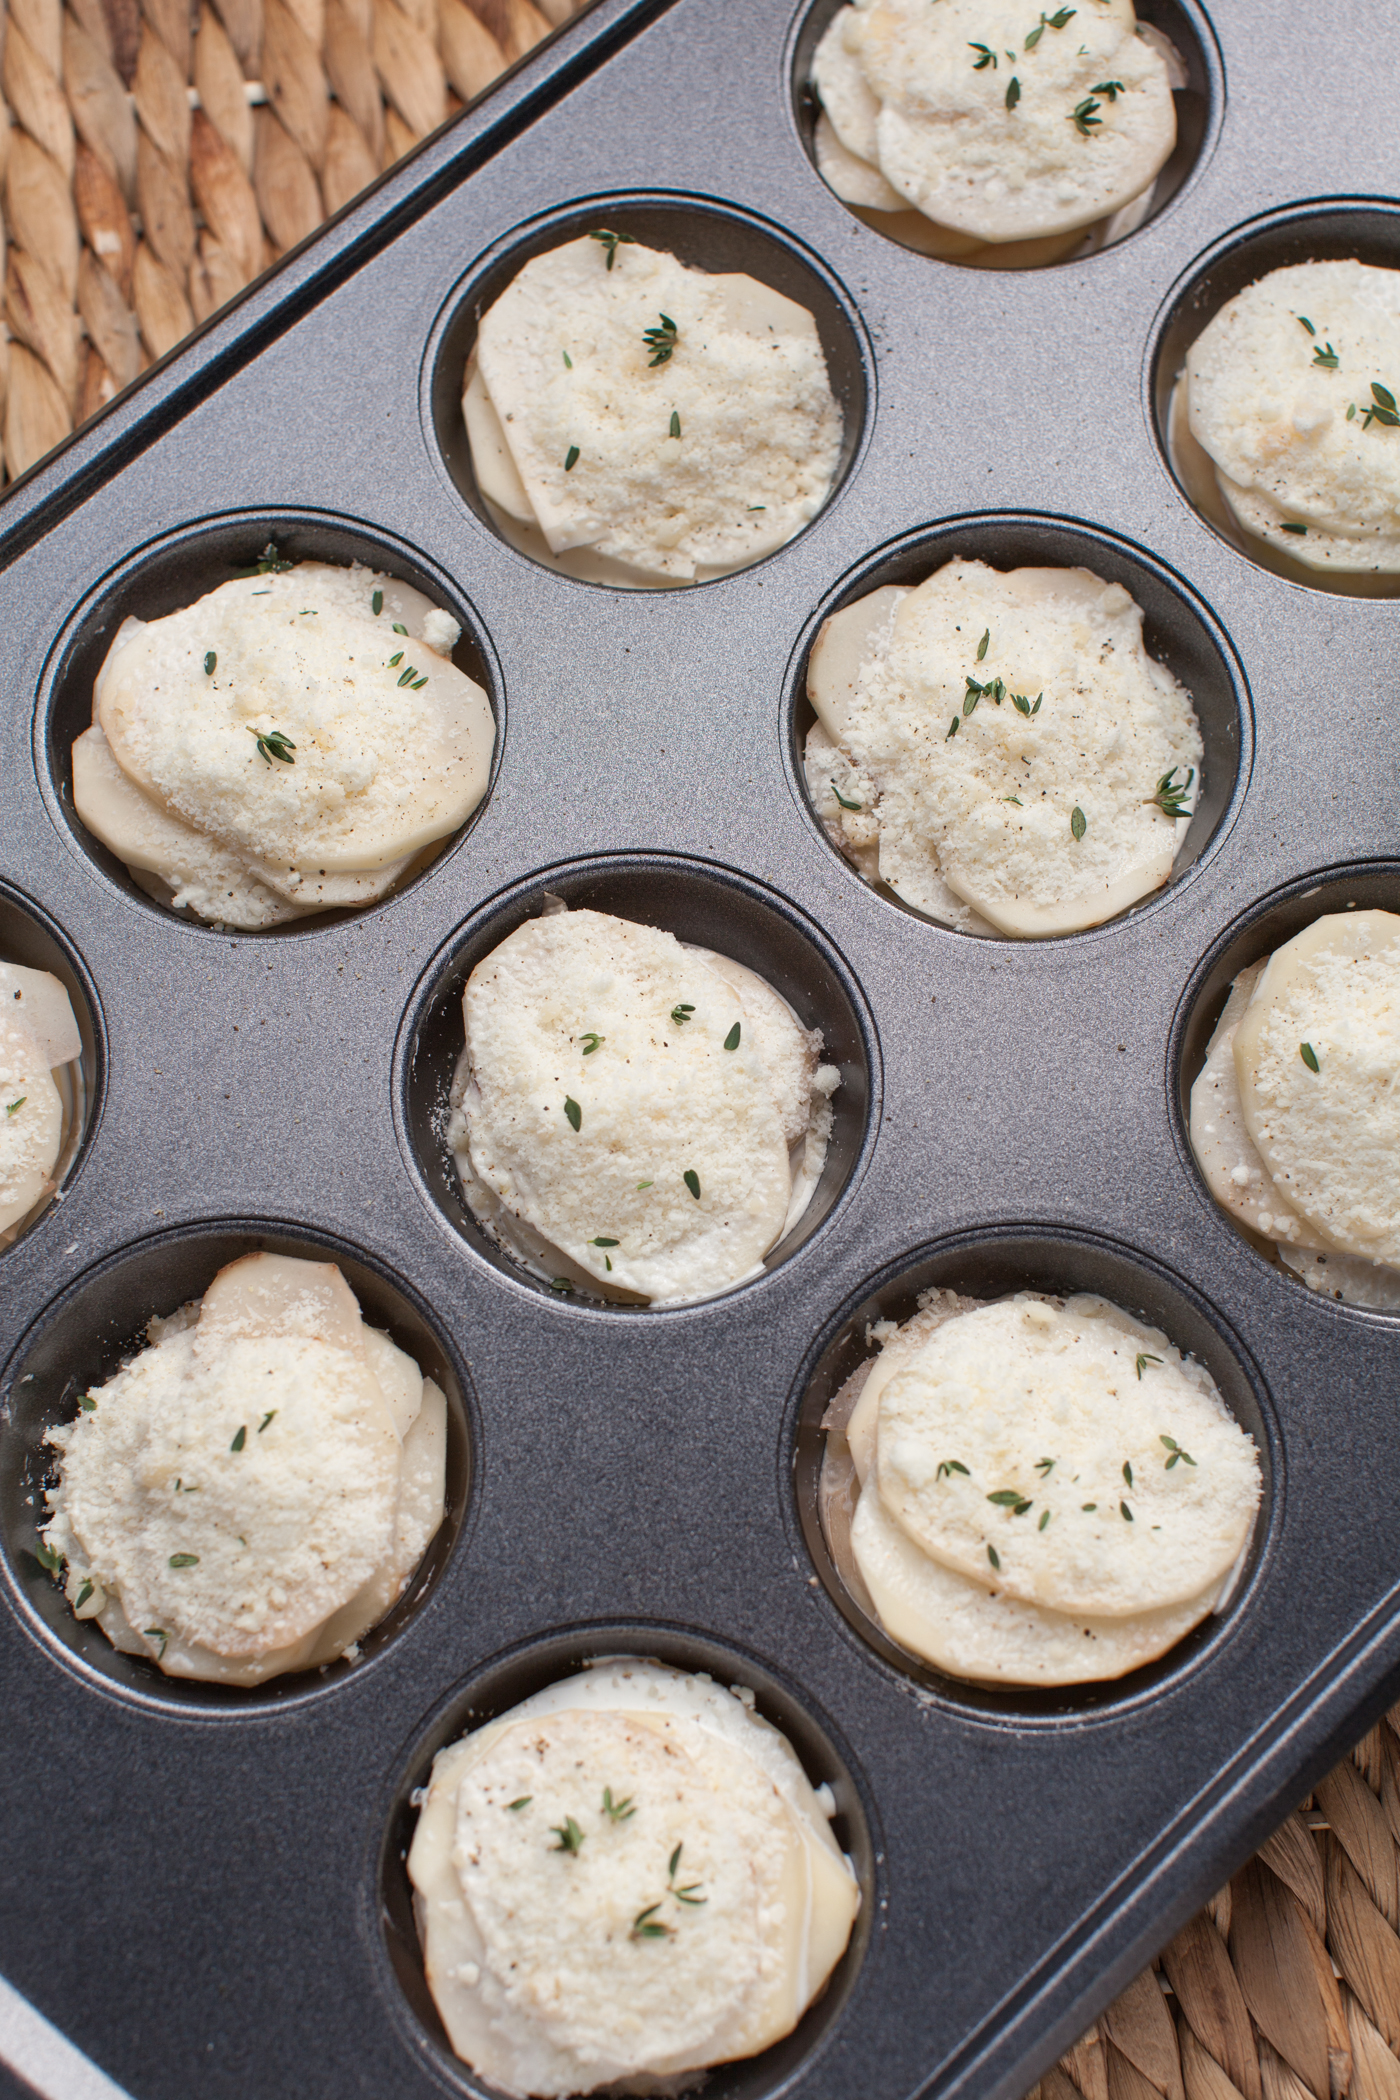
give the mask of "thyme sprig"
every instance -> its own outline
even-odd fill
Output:
[[[290,765],[295,763],[294,754],[297,747],[280,729],[262,733],[251,725],[247,725],[249,733],[255,737],[257,750],[266,762],[276,761]]]
[[[1371,386],[1372,401],[1364,406],[1362,413],[1362,428],[1367,430],[1374,419],[1384,427],[1400,427],[1400,414],[1394,394],[1379,382],[1372,381]],[[1357,412],[1357,404],[1353,403],[1348,407],[1347,420],[1353,420]]]
[[[1165,1462],[1166,1470],[1171,1470],[1180,1460],[1194,1467],[1196,1462],[1172,1437],[1162,1434],[1159,1440],[1170,1454]]]
[[[1043,690],[1032,704],[1027,696],[1014,693],[1010,696],[1014,707],[1025,717],[1032,717],[1039,712],[1043,699]]]
[[[694,1005],[689,1003],[682,1003],[672,1008],[670,1012],[670,1020],[678,1026],[684,1026],[692,1017],[695,1010]]]
[[[1195,776],[1195,768],[1188,768],[1184,780],[1179,785],[1175,781],[1176,767],[1174,766],[1158,780],[1154,793],[1143,801],[1146,807],[1154,805],[1172,820],[1189,819],[1193,812],[1184,806]]]
[[[850,811],[859,811],[863,809],[863,804],[845,797],[836,786],[833,778],[830,783],[835,798],[841,807]]]
[[[1105,96],[1111,104],[1115,102],[1118,94],[1125,92],[1123,82],[1115,80],[1110,80],[1095,84],[1091,91],[1092,95]]]
[[[969,1468],[957,1460],[941,1461],[937,1469],[936,1480],[956,1473],[970,1478]]]
[[[1061,8],[1052,16],[1048,17],[1041,11],[1039,22],[1027,35],[1024,40],[1025,50],[1033,50],[1038,44],[1047,26],[1056,30],[1062,30],[1078,11],[1072,8]]]
[[[589,237],[600,243],[606,251],[606,269],[610,272],[613,267],[617,248],[622,245],[636,245],[635,237],[618,233],[605,229],[598,229],[591,232]]]
[[[630,1795],[614,1802],[610,1786],[603,1789],[602,1810],[614,1824],[628,1820],[637,1813]]]
[[[559,1841],[548,1849],[566,1853],[574,1857],[578,1856],[586,1835],[572,1815],[567,1815],[561,1826],[551,1826],[551,1833]]]
[[[8,1119],[13,1116],[24,1106],[28,1095],[18,1097],[6,1106],[6,1118]]]
[[[581,1037],[582,1047],[582,1055],[587,1056],[596,1053],[601,1044],[606,1041],[606,1037],[594,1031],[588,1031]]]
[[[1026,1499],[1019,1490],[1006,1489],[993,1492],[987,1495],[988,1502],[997,1506],[1009,1508],[1014,1516],[1025,1515],[1033,1506],[1032,1502]]]
[[[1144,1369],[1151,1365],[1160,1365],[1162,1361],[1158,1356],[1146,1352],[1137,1354],[1135,1361],[1137,1380],[1141,1382]]]
[[[1070,118],[1081,136],[1090,137],[1095,129],[1101,126],[1102,118],[1098,113],[1102,104],[1091,95],[1083,99],[1070,114]]]
[[[986,45],[982,43],[970,41],[968,47],[982,55],[974,62],[973,70],[983,70],[990,66],[993,70],[999,66],[996,52]]]
[[[644,330],[643,339],[644,346],[651,354],[648,360],[650,367],[657,367],[670,360],[678,344],[678,333],[677,324],[662,312],[659,316],[660,326]],[[679,435],[678,429],[674,434]]]
[[[1333,371],[1338,370],[1340,361],[1339,356],[1329,341],[1323,346],[1315,347],[1312,361],[1314,366]]]
[[[674,1928],[656,1919],[655,1914],[662,1906],[662,1898],[639,1911],[633,1921],[629,1937],[640,1940],[652,1940],[665,1939],[674,1936]]]

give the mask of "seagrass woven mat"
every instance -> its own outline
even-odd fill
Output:
[[[0,486],[15,478],[234,295],[583,5],[580,0],[365,0],[66,0],[0,0],[0,173],[3,177],[4,328],[0,330]]]

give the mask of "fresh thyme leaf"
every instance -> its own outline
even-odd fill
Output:
[[[1160,1365],[1163,1359],[1148,1353],[1139,1353],[1135,1360],[1137,1377],[1140,1383],[1145,1368],[1150,1365]]]
[[[1024,1499],[1020,1491],[1006,1489],[987,1494],[986,1500],[994,1505],[1012,1508],[1018,1515],[1031,1507],[1031,1504]]]
[[[1320,1073],[1320,1064],[1313,1046],[1309,1043],[1305,1042],[1300,1044],[1299,1053],[1304,1064],[1315,1074]]]
[[[999,1572],[1001,1564],[996,1548],[989,1543],[987,1547],[988,1560],[993,1569]]]
[[[984,697],[991,699],[996,705],[1000,705],[1007,692],[1002,678],[997,677],[985,684],[982,689]]]
[[[1050,1520],[1051,1514],[1050,1510],[1046,1509],[1043,1513],[1038,1525],[1038,1530],[1043,1532]]]
[[[984,44],[970,41],[968,47],[981,54],[974,64],[974,70],[984,70],[989,66],[996,70],[998,63],[996,53],[989,47]]]
[[[1329,340],[1324,347],[1315,348],[1312,362],[1315,366],[1334,371],[1339,368],[1339,357]]]
[[[199,1565],[199,1556],[187,1553],[178,1553],[169,1557],[168,1566],[172,1569],[183,1569]]]
[[[616,1248],[620,1243],[616,1238],[600,1236],[591,1240],[588,1244],[603,1248]]]
[[[1072,112],[1071,119],[1082,137],[1090,137],[1093,130],[1101,125],[1102,119],[1097,113],[1102,105],[1092,97],[1085,97]]]
[[[1310,319],[1297,314],[1296,318],[1304,328],[1311,338],[1316,336],[1316,330]]]
[[[260,1436],[275,1417],[277,1410],[266,1411],[257,1432]]]
[[[396,634],[406,637],[408,632],[407,627],[401,623],[396,622],[392,624],[392,631]]]
[[[611,272],[618,246],[635,244],[634,237],[603,229],[592,231],[590,236],[606,248],[606,269]]]
[[[581,1129],[582,1110],[579,1104],[571,1097],[566,1097],[564,1105],[564,1112],[569,1123],[576,1133]]]
[[[17,1113],[25,1104],[28,1096],[20,1096],[6,1106],[6,1115],[7,1119]]]
[[[683,1175],[684,1183],[694,1199],[700,1201],[701,1189],[698,1173],[692,1169],[686,1169]]]
[[[676,323],[663,313],[659,313],[660,326],[644,330],[643,339],[644,346],[651,354],[648,361],[651,367],[657,367],[670,360],[678,343],[678,332]]]
[[[707,1898],[698,1895],[693,1892],[701,1887],[703,1883],[693,1883],[682,1889],[673,1888],[670,1892],[678,1902],[694,1907],[702,1906],[709,1902]]]
[[[654,1913],[662,1907],[659,1901],[639,1911],[634,1920],[630,1933],[632,1938],[654,1940],[672,1937],[673,1928],[655,1920]]]
[[[397,683],[400,688],[412,684],[418,677],[417,667],[410,664],[400,673]]]
[[[551,1833],[560,1841],[549,1849],[568,1853],[577,1856],[585,1839],[585,1834],[572,1816],[566,1816],[564,1824],[560,1826],[551,1826]]]
[[[94,1593],[94,1583],[89,1579],[84,1579],[75,1601],[74,1609],[79,1611]]]
[[[585,1056],[594,1054],[602,1043],[606,1041],[606,1037],[594,1031],[587,1031],[581,1038],[583,1046],[582,1054]]]
[[[1035,1462],[1035,1469],[1041,1472],[1043,1477],[1048,1477],[1049,1473],[1053,1468],[1056,1462],[1053,1458],[1043,1458],[1042,1460]]]
[[[678,411],[673,410],[670,419],[669,436],[674,439],[679,439],[682,435],[680,418]]]
[[[422,690],[427,684],[428,680],[426,675],[418,677],[414,682],[411,689],[416,690]]]
[[[990,631],[988,627],[979,643],[976,652],[976,659],[979,663],[985,659],[990,644]]]
[[[958,1460],[940,1462],[937,1471],[936,1478],[941,1478],[945,1475],[950,1475],[957,1473],[970,1478],[969,1469]]]
[[[1071,812],[1070,826],[1073,837],[1077,841],[1082,840],[1087,829],[1087,820],[1084,813],[1077,804]]]
[[[1125,1461],[1122,1468],[1122,1473],[1126,1484],[1130,1489],[1133,1485],[1133,1479],[1131,1466],[1130,1462]]]
[[[615,1823],[626,1821],[636,1814],[630,1795],[615,1802],[610,1787],[604,1787],[602,1801],[603,1812]]]
[[[1011,694],[1012,703],[1023,716],[1030,717],[1038,713],[1043,700],[1043,690],[1032,705],[1027,695]]]
[[[570,445],[566,453],[564,463],[564,472],[571,472],[576,464],[581,454],[577,445]]]
[[[78,1396],[78,1406],[85,1412],[95,1411],[97,1404],[96,1399],[89,1393],[84,1393]]]
[[[748,512],[761,512],[766,511],[766,505],[761,504],[748,506]]]
[[[378,589],[372,594],[371,605],[372,612],[376,617],[382,613],[384,601],[384,594],[382,589]]]
[[[1013,75],[1007,87],[1005,98],[1005,105],[1008,111],[1013,111],[1021,98],[1021,90],[1018,78]]]
[[[739,1047],[741,1038],[741,1024],[736,1020],[724,1041],[724,1047],[726,1051],[735,1051]]]
[[[400,650],[388,660],[388,668],[396,668],[402,663],[404,651]]]
[[[962,711],[964,718],[971,715],[987,688],[970,674],[966,674],[966,690],[962,706]]]
[[[550,1280],[549,1288],[551,1292],[561,1296],[573,1295],[573,1286],[569,1279],[561,1277],[557,1277]]]
[[[1155,805],[1167,816],[1175,820],[1189,819],[1192,812],[1184,806],[1195,776],[1195,768],[1188,768],[1184,780],[1178,785],[1175,780],[1176,767],[1174,766],[1158,780],[1154,793],[1144,800],[1145,806]]]
[[[240,1452],[245,1448],[247,1435],[246,1425],[240,1425],[230,1445],[231,1452]]]
[[[1006,802],[1014,804],[1019,807],[1024,807],[1019,797],[1013,795],[1002,798]]]
[[[563,350],[562,354],[565,367],[571,370],[573,369],[572,360],[567,350]]]
[[[282,732],[277,730],[261,733],[248,724],[248,733],[254,735],[258,752],[269,764],[273,759],[289,765],[295,763],[294,754],[297,746]]]
[[[291,569],[294,565],[293,561],[281,555],[274,541],[269,540],[256,563],[256,573],[280,573]]]
[[[217,666],[217,654],[213,650],[206,652],[203,661],[204,672],[208,676],[212,676]]]
[[[1349,404],[1346,414],[1346,420],[1350,422],[1355,419],[1357,412],[1356,404],[1353,402]]]
[[[955,713],[952,718],[950,727],[945,737],[945,741],[950,740],[958,731],[961,721],[961,717]]]
[[[52,1575],[57,1575],[62,1566],[62,1556],[46,1541],[40,1540],[35,1549],[36,1557],[44,1568]]]
[[[1095,1512],[1098,1506],[1096,1502],[1092,1502],[1081,1505],[1081,1509],[1085,1512]]]
[[[169,1636],[166,1630],[156,1627],[150,1627],[142,1630],[145,1638],[159,1640],[161,1644],[160,1655],[159,1659],[162,1660],[169,1640]]]
[[[533,1798],[532,1794],[517,1798],[508,1804],[508,1811],[517,1812],[530,1804]]]
[[[1305,524],[1289,522],[1284,522],[1280,528],[1284,531],[1298,536],[1306,535],[1308,528]]]
[[[1134,1522],[1133,1514],[1126,1501],[1120,1501],[1120,1512],[1125,1521]]]
[[[1105,96],[1111,104],[1116,101],[1117,94],[1125,92],[1122,81],[1110,80],[1095,84],[1091,91],[1092,94]]]
[[[674,1880],[676,1870],[683,1852],[683,1841],[674,1848],[668,1863],[668,1881]]]
[[[841,807],[852,811],[858,811],[863,808],[863,804],[849,799],[842,795],[840,791],[836,786],[833,778],[831,783],[833,794]]]
[[[1378,421],[1385,427],[1400,427],[1400,418],[1395,397],[1391,391],[1380,383],[1373,381],[1371,385],[1372,402],[1365,406],[1363,428],[1368,428],[1372,420]]]
[[[685,1003],[672,1008],[670,1014],[670,1018],[673,1023],[679,1026],[686,1024],[691,1018],[695,1010],[693,1004]]]
[[[1163,1434],[1159,1439],[1170,1454],[1165,1463],[1167,1470],[1171,1470],[1179,1460],[1195,1467],[1196,1462],[1192,1456],[1176,1443],[1175,1439]]]
[[[654,1186],[654,1182],[650,1180],[640,1181],[636,1186],[637,1192],[641,1192]]]

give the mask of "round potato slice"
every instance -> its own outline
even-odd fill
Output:
[[[1067,1614],[1121,1618],[1159,1610],[1199,1597],[1230,1570],[1249,1537],[1261,1488],[1257,1454],[1202,1367],[1183,1358],[1166,1337],[1092,1295],[1059,1302],[1022,1294],[948,1321],[894,1371],[880,1390],[875,1479],[881,1502],[915,1543],[944,1566],[1020,1600]]]
[[[1379,910],[1325,915],[1272,955],[1235,1033],[1233,1053],[1245,1126],[1270,1174],[1290,1205],[1334,1247],[1369,1260],[1400,1266],[1400,1105],[1394,1078],[1400,1063],[1400,916]]]
[[[193,828],[236,851],[303,876],[359,874],[405,860],[460,826],[485,791],[494,734],[487,695],[443,656],[393,629],[387,580],[382,615],[345,609],[352,590],[326,569],[309,576],[301,569],[233,580],[190,606],[148,625],[130,621],[108,658],[96,687],[96,717],[119,766],[137,786]],[[443,645],[451,647],[459,630],[448,614],[438,614]]]
[[[1261,1234],[1309,1250],[1331,1246],[1295,1210],[1269,1173],[1245,1125],[1234,1058],[1235,1036],[1264,966],[1261,962],[1239,973],[1208,1047],[1206,1060],[1191,1090],[1190,1133],[1193,1151],[1215,1199],[1244,1225]]]
[[[905,1648],[953,1675],[978,1681],[1051,1686],[1114,1679],[1166,1653],[1212,1610],[1221,1585],[1213,1584],[1198,1597],[1154,1611],[1118,1617],[1069,1616],[1019,1599],[953,1571],[924,1552],[885,1511],[876,1492],[866,1490],[857,1501],[851,1532],[852,1551],[882,1625]]]
[[[51,1177],[63,1138],[63,1107],[59,1092],[50,1075],[51,1061],[46,1043],[41,1042],[27,1019],[19,1018],[23,1003],[11,985],[9,998],[0,999],[0,1230],[18,1223],[52,1187]]]
[[[1394,423],[1394,384],[1400,384],[1400,271],[1343,260],[1295,265],[1273,272],[1232,299],[1216,314],[1186,354],[1189,429],[1218,467],[1223,492],[1241,525],[1306,565],[1358,570],[1394,569],[1400,559],[1400,430]],[[1283,525],[1305,526],[1283,542]]]

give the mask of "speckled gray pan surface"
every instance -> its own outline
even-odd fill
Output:
[[[1117,249],[1025,275],[950,268],[895,246],[848,214],[809,162],[794,75],[815,28],[785,0],[602,5],[6,500],[0,596],[0,941],[60,960],[92,1017],[96,1112],[63,1201],[0,1259],[0,1971],[138,2100],[394,2100],[483,2090],[447,2054],[416,1964],[402,1860],[410,1796],[438,1743],[593,1654],[631,1648],[746,1682],[835,1793],[866,1901],[848,1958],[789,2043],[710,2079],[715,2099],[902,2100],[919,2092],[1014,2097],[1226,1875],[1395,1690],[1400,1663],[1400,1322],[1312,1298],[1241,1239],[1207,1196],[1184,1141],[1182,1097],[1232,972],[1328,907],[1400,902],[1398,605],[1308,589],[1259,568],[1196,516],[1163,463],[1156,348],[1275,258],[1400,251],[1392,109],[1400,78],[1390,10],[1144,6],[1193,46],[1196,154],[1163,212]],[[900,1311],[927,1282],[1103,1288],[1200,1353],[1262,1448],[1267,1496],[1245,1585],[1226,1615],[1138,1677],[1067,1695],[976,1692],[900,1659],[838,1591],[813,1518],[816,1422],[873,1309]],[[356,1664],[240,1696],[178,1688],[76,1629],[32,1556],[42,1433],[141,1329],[255,1244],[333,1254],[369,1309],[437,1370],[452,1404],[448,1521],[417,1584]],[[824,1033],[845,1077],[828,1175],[807,1232],[760,1281],[686,1311],[621,1313],[553,1299],[496,1261],[462,1214],[436,1136],[464,971],[550,888],[673,928],[762,968]],[[500,722],[494,786],[474,823],[410,889],[380,907],[263,938],[188,926],[143,898],[73,819],[65,758],[113,621],[207,587],[274,535],[295,551],[382,556],[456,605]],[[1194,687],[1208,743],[1206,792],[1171,888],[1092,934],[1021,946],[959,937],[865,887],[820,834],[794,762],[804,655],[822,612],[873,580],[921,574],[958,549],[995,561],[1086,560],[1136,590],[1157,648]],[[665,236],[690,259],[767,275],[817,310],[851,440],[837,495],[801,538],[750,571],[691,591],[619,594],[545,573],[502,544],[469,494],[449,411],[480,290],[563,230],[601,224]]]

